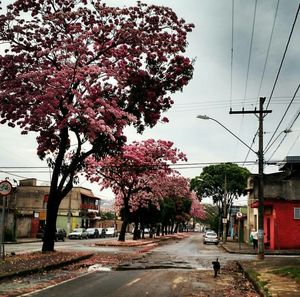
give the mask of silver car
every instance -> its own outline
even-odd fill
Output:
[[[203,242],[204,244],[211,243],[215,244],[217,245],[219,241],[218,238],[217,234],[213,231],[209,230],[211,231],[207,231],[203,236]]]
[[[85,238],[86,239],[88,238],[88,234],[84,228],[77,228],[73,230],[68,236],[69,239],[81,239]]]

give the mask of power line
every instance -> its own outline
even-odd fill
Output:
[[[299,132],[295,140],[289,149],[287,153],[288,156],[290,152],[295,145],[299,139],[300,135],[300,134]]]
[[[244,101],[245,101],[248,85],[249,72],[250,66],[251,56],[252,52],[253,40],[255,25],[256,16],[257,6],[257,0],[255,0],[254,12],[253,17],[252,30],[250,43],[250,47],[248,61],[247,71],[246,80],[244,95]]]
[[[294,21],[288,39],[284,52],[276,77],[268,102],[266,107],[267,109],[269,105],[273,95],[279,76],[286,54],[294,29],[297,19],[299,13],[300,5],[299,3],[298,7]]]
[[[259,88],[258,94],[258,98],[259,98],[261,90],[264,77],[266,69],[266,66],[268,61],[270,49],[273,37],[274,30],[277,17],[278,9],[280,0],[278,0],[277,3],[274,17],[273,22],[272,28],[268,45],[268,47],[265,61],[262,75]],[[257,98],[257,102],[258,104],[258,100]]]
[[[300,111],[298,110],[294,119],[290,126],[286,130],[282,131],[286,133],[285,134],[281,141],[271,155],[268,161],[270,161],[270,160],[280,147],[285,139],[287,135],[288,132],[290,132],[292,127],[298,118],[300,114]],[[271,147],[274,142],[273,142],[268,149]],[[293,146],[294,146],[296,142],[294,142]],[[298,138],[298,136],[296,140],[297,142]],[[280,135],[279,133],[278,137]],[[289,150],[290,151],[291,147]]]
[[[231,102],[232,104],[232,100],[233,82],[233,54],[234,36],[234,0],[232,0],[232,15],[231,32],[231,66],[230,83],[230,107],[232,107]]]
[[[266,147],[268,147],[278,130],[288,111],[296,96],[296,95],[298,92],[300,85],[300,84],[299,84],[287,108],[286,109],[286,110],[281,119],[275,130]],[[299,6],[300,8],[300,5]]]

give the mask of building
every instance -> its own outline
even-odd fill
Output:
[[[265,247],[272,250],[285,249],[300,249],[300,160],[300,156],[288,156],[279,166],[280,172],[264,175],[264,237]],[[252,175],[248,181],[248,236],[252,228],[258,229],[258,179],[258,175]]]
[[[5,224],[6,234],[13,238],[32,237],[36,237],[37,233],[46,225],[46,215],[48,196],[50,187],[37,185],[36,179],[26,179],[20,181],[19,185],[7,200],[8,200],[5,219]],[[57,219],[57,227],[65,229],[68,233],[77,226],[80,227],[98,227],[100,218],[100,198],[94,196],[93,192],[89,189],[81,187],[74,187],[62,201],[59,208]]]

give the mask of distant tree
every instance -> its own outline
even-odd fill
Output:
[[[101,218],[101,220],[114,220],[116,216],[114,211],[102,211],[100,212]]]
[[[139,2],[137,6],[128,8],[108,7],[99,0],[51,0],[47,1],[27,0],[17,0],[7,7],[7,13],[0,16],[0,42],[5,48],[5,54],[0,56],[0,124],[8,123],[11,127],[20,126],[23,135],[31,131],[38,133],[37,139],[38,145],[37,154],[41,159],[45,159],[53,170],[47,207],[47,223],[44,236],[43,251],[53,251],[57,214],[60,203],[77,181],[77,172],[83,169],[85,159],[92,155],[98,159],[117,152],[126,140],[123,134],[123,128],[132,123],[140,133],[147,127],[153,127],[161,118],[161,113],[169,109],[173,103],[170,94],[182,89],[192,77],[193,69],[192,62],[182,55],[187,45],[187,33],[191,31],[193,26],[178,18],[170,8],[159,6],[148,6]]]
[[[218,207],[220,224],[221,226],[221,219],[224,212],[227,213],[233,203],[234,199],[237,199],[244,194],[244,191],[247,185],[247,180],[250,174],[250,172],[245,168],[240,167],[236,164],[230,163],[222,163],[224,164],[212,165],[208,166],[204,168],[200,175],[196,177],[191,180],[191,189],[195,191],[198,197],[211,197],[214,204]]]
[[[204,224],[216,232],[218,232],[219,226],[219,211],[217,206],[210,204],[205,204],[203,205],[205,212],[205,217],[202,221]]]
[[[191,209],[193,202],[194,197],[194,193],[190,191],[189,180],[178,174],[172,174],[174,175],[167,176],[157,182],[157,192],[160,192],[163,198],[161,205],[163,233],[170,233],[177,232],[180,224],[183,225],[190,219],[191,215]]]
[[[194,191],[193,193],[192,191],[191,196],[191,200],[192,202],[191,207],[190,214],[193,218],[200,219],[201,221],[205,219],[206,217],[206,215],[205,210],[203,206]]]
[[[86,159],[86,168],[84,173],[91,182],[98,182],[104,188],[111,188],[115,195],[117,208],[122,210],[123,222],[119,237],[119,241],[125,241],[125,236],[126,228],[131,218],[130,214],[141,208],[147,208],[150,203],[155,206],[159,207],[159,200],[163,197],[164,192],[153,191],[157,183],[161,183],[165,176],[172,172],[168,163],[175,163],[180,160],[186,160],[185,155],[173,147],[173,142],[149,139],[141,142],[134,142],[128,145],[124,145],[121,152],[113,156],[108,156],[98,161],[92,158]]]

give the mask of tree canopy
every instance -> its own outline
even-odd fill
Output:
[[[120,242],[125,240],[125,235],[126,227],[130,221],[130,213],[142,208],[148,208],[149,204],[159,208],[159,201],[168,194],[165,193],[170,189],[166,183],[167,177],[172,171],[168,163],[175,163],[180,160],[186,160],[185,155],[177,149],[173,147],[173,142],[167,141],[149,139],[141,142],[133,142],[132,144],[124,145],[120,153],[113,156],[106,156],[98,161],[92,157],[87,159],[84,173],[89,180],[93,182],[97,182],[104,188],[111,188],[115,195],[116,199],[116,205],[120,211],[122,208],[123,223],[119,238]],[[190,189],[184,189],[177,183],[181,191],[185,191]],[[175,194],[176,188],[172,187],[172,190]]]
[[[226,190],[228,202],[243,195],[245,189],[247,184],[247,180],[250,174],[250,173],[246,168],[240,167],[236,164],[230,163],[222,163],[224,164],[212,165],[203,168],[203,170],[200,175],[196,177],[191,180],[191,189],[195,191],[199,197],[212,197],[214,204],[223,199]]]
[[[236,164],[230,163],[222,163],[224,164],[212,165],[203,168],[203,170],[200,175],[196,177],[191,180],[191,189],[195,191],[200,198],[211,197],[214,204],[218,207],[219,215],[219,231],[221,230],[221,226],[222,222],[221,220],[222,216],[226,218],[231,205],[233,204],[234,199],[238,199],[244,192],[247,185],[247,180],[250,174],[250,173],[246,168],[240,167]]]
[[[128,125],[134,125],[139,133],[147,127],[152,127],[160,120],[167,121],[161,114],[173,105],[170,94],[182,89],[192,77],[193,70],[192,61],[183,55],[187,44],[187,34],[194,27],[178,17],[170,8],[152,5],[148,6],[139,2],[133,7],[110,7],[101,1],[55,0],[40,1],[34,0],[17,0],[8,6],[5,14],[0,15],[0,41],[5,47],[5,54],[0,55],[0,124],[7,123],[10,127],[20,126],[24,135],[31,131],[37,132],[37,154],[42,159],[46,159],[53,170],[47,209],[47,222],[44,239],[43,250],[48,251],[54,250],[55,227],[58,208],[61,201],[72,188],[78,172],[83,168],[85,159],[92,155],[97,158],[117,153],[126,140],[122,130]]]

